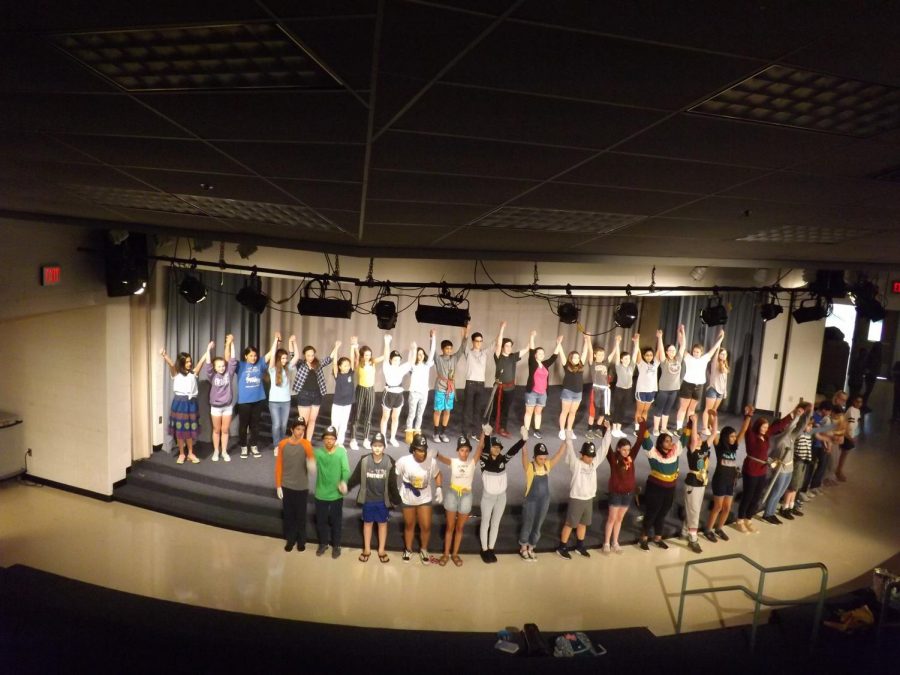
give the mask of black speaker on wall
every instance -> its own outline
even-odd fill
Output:
[[[108,237],[105,248],[105,262],[107,293],[109,297],[119,297],[144,293],[149,280],[148,261],[148,246],[146,234],[137,233],[129,233],[126,237],[117,242]]]

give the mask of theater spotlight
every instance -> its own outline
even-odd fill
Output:
[[[305,288],[304,295],[298,302],[297,309],[300,315],[333,318],[350,319],[353,311],[353,303],[343,298],[325,298],[324,294],[328,284],[319,278],[308,282]],[[318,283],[320,297],[309,297],[310,286],[314,283]]]
[[[444,306],[422,305],[420,303],[415,312],[416,320],[420,323],[461,327],[465,327],[470,322],[470,316],[468,308],[461,308],[454,306]]]
[[[375,304],[373,312],[376,316],[377,323],[377,327],[382,330],[390,330],[394,328],[396,324],[398,315],[395,302],[386,300],[381,300]]]
[[[131,295],[139,295],[145,292],[149,278],[149,274],[147,258],[147,240],[146,235],[138,233],[130,233],[122,231],[111,231],[107,237],[105,247],[105,266],[107,293],[109,297],[119,297]]]
[[[557,311],[560,322],[567,324],[573,324],[577,323],[579,316],[579,309],[573,302],[566,302],[558,305]]]
[[[248,310],[260,316],[268,305],[269,299],[267,295],[261,291],[261,282],[254,271],[236,296],[236,300],[244,307]]]
[[[206,287],[198,277],[185,273],[185,274],[179,286],[179,293],[188,303],[195,304],[204,301],[207,297],[208,292]]]
[[[248,259],[258,250],[257,246],[253,244],[242,243],[237,246],[235,250],[239,254],[241,258]]]
[[[856,308],[857,315],[872,322],[876,322],[884,320],[886,313],[884,306],[877,300],[878,290],[876,285],[870,281],[861,281],[853,286],[850,292],[854,300]]]
[[[770,298],[770,302],[760,305],[760,313],[761,319],[765,322],[767,322],[774,319],[783,313],[783,307],[778,303],[777,298],[773,292]]]
[[[831,312],[832,307],[830,301],[821,296],[817,296],[814,298],[810,298],[801,302],[800,306],[792,312],[795,321],[799,324],[825,319]]]
[[[699,315],[701,322],[707,326],[718,326],[726,324],[728,316],[727,309],[722,303],[721,299],[718,295],[714,295],[708,302],[707,306],[701,310]]]
[[[637,304],[631,301],[627,301],[619,304],[615,309],[613,316],[616,327],[627,328],[631,328],[638,318],[638,311]]]

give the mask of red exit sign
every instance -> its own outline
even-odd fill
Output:
[[[56,285],[56,284],[60,283],[61,277],[61,267],[58,265],[41,266],[41,285],[46,286]]]
[[[892,282],[892,293],[896,294],[900,294],[900,281],[896,280]]]

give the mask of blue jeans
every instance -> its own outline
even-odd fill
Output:
[[[779,501],[790,483],[793,472],[785,472],[781,471],[777,476],[766,503],[764,515],[769,516],[775,515]]]
[[[528,545],[535,547],[540,539],[542,526],[548,511],[550,500],[550,495],[548,481],[549,476],[534,476],[529,492],[523,505],[523,522],[520,530],[519,541],[520,546]]]
[[[268,403],[271,420],[271,431],[273,443],[277,445],[286,435],[286,429],[291,405],[289,401],[285,402],[279,402],[269,401]]]

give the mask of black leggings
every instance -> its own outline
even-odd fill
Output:
[[[757,476],[750,476],[743,472],[743,490],[738,511],[738,519],[750,519],[758,510],[758,505],[764,492],[767,480],[767,475]]]
[[[306,542],[307,507],[309,490],[295,490],[283,487],[283,525],[284,537],[287,543],[297,543],[304,546]]]
[[[629,406],[629,402],[634,398],[634,388],[622,389],[617,387],[613,389],[611,403],[611,418],[613,423],[623,424],[628,422],[626,415]]]
[[[239,423],[239,445],[243,448],[248,446],[248,426],[249,428],[249,445],[254,447],[258,445],[259,428],[262,413],[266,406],[265,400],[251,403],[238,403],[237,408]]]
[[[660,486],[653,482],[647,481],[644,496],[644,518],[642,522],[642,536],[647,537],[652,529],[655,536],[662,537],[665,519],[673,504],[675,491],[674,486],[668,488]]]

